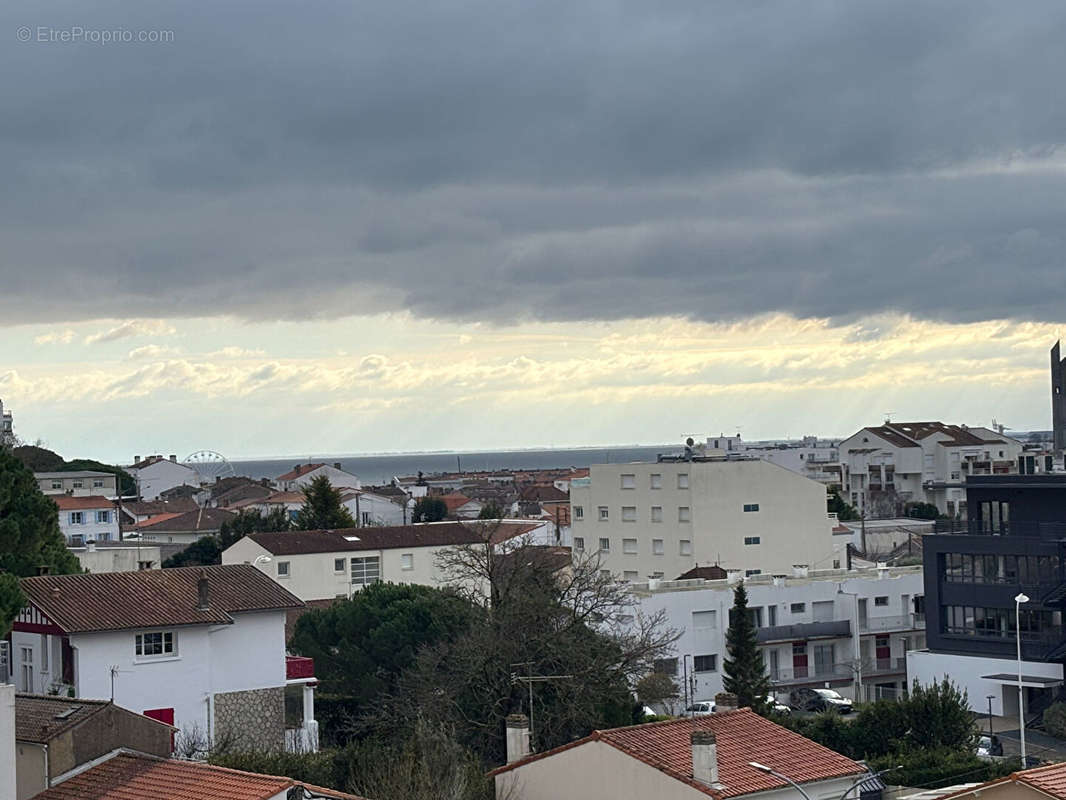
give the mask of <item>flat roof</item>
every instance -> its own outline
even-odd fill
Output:
[[[114,478],[118,477],[114,473],[97,471],[65,471],[63,472],[35,472],[34,476],[38,479],[63,478],[94,477],[107,477]]]
[[[1043,676],[1031,676],[1022,674],[1021,679],[1022,684],[1042,688],[1059,685],[1063,683],[1063,679]],[[1019,680],[1019,676],[1015,673],[997,673],[995,674],[981,676],[982,679],[991,680],[1007,683],[1017,684]]]

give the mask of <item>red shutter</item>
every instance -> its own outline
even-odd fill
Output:
[[[173,726],[175,717],[173,708],[161,708],[157,709],[146,710],[142,713],[148,717],[167,724]]]

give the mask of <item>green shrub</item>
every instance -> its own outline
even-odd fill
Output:
[[[346,760],[339,757],[339,752],[332,750],[322,750],[316,753],[261,752],[230,752],[214,754],[208,758],[211,764],[251,772],[289,777],[296,780],[342,791],[346,790],[348,772]]]
[[[898,766],[903,768],[885,775],[886,783],[931,789],[961,783],[976,783],[986,781],[1009,774],[1020,767],[1018,759],[989,762],[982,761],[971,751],[944,748],[916,749],[903,753],[895,753],[869,759],[869,767],[875,772]]]

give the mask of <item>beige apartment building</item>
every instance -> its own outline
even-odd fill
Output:
[[[572,546],[575,554],[598,555],[602,568],[625,580],[674,579],[694,567],[714,564],[749,575],[765,573],[790,574],[795,564],[838,569],[845,560],[846,536],[834,536],[833,524],[827,513],[826,486],[783,467],[761,460],[710,456],[636,463],[592,465],[589,477],[571,481]]]

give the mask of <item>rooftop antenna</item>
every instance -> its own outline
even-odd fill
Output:
[[[521,675],[514,671],[511,672],[511,680],[512,684],[526,683],[528,687],[529,695],[529,716],[530,733],[529,738],[531,752],[534,739],[533,694],[533,687],[535,683],[546,683],[551,681],[573,679],[573,675],[533,675],[532,670],[534,662],[530,661],[510,664],[512,669],[525,666],[527,670],[527,675]]]
[[[883,412],[885,419],[885,424],[890,424],[892,415],[896,412],[893,411]]]

